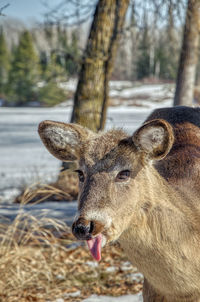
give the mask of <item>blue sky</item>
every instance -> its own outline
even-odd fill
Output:
[[[0,0],[0,7],[2,7],[7,4],[9,4],[9,6],[2,12],[8,17],[14,17],[19,19],[25,22],[26,23],[28,23],[30,19],[33,20],[33,19],[41,21],[43,19],[43,15],[46,11],[46,7],[42,4],[42,0]],[[49,6],[52,7],[57,4],[61,2],[60,0],[48,0]]]

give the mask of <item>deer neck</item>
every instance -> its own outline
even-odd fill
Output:
[[[147,241],[150,247],[152,243],[154,246],[156,242],[160,245],[167,241],[167,244],[172,244],[184,236],[189,236],[189,235],[193,226],[191,221],[194,221],[193,212],[191,208],[183,200],[183,196],[171,186],[167,182],[165,179],[160,176],[153,166],[149,166],[142,169],[137,176],[137,192],[135,192],[140,199],[137,203],[137,207],[132,216],[131,221],[127,230],[123,232],[119,240],[124,246],[130,244],[130,248],[132,249],[132,241],[137,246],[143,245],[147,247]]]
[[[182,282],[186,282],[181,277],[186,275],[189,280],[193,276],[199,274],[199,258],[198,254],[199,248],[199,231],[196,226],[194,216],[192,216],[192,210],[187,205],[187,200],[183,202],[183,196],[181,196],[163,179],[159,175],[153,167],[143,171],[143,174],[137,176],[143,178],[143,182],[140,178],[141,184],[137,186],[143,197],[140,203],[140,208],[135,211],[138,215],[134,214],[128,228],[122,234],[118,240],[130,260],[145,276],[153,286],[167,295],[173,291],[178,293],[182,293]],[[195,286],[199,287],[199,279]],[[190,291],[190,287],[185,292]],[[179,278],[181,282],[178,282]]]

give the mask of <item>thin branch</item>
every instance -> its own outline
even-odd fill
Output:
[[[0,9],[0,16],[5,16],[5,14],[3,14],[3,10],[4,10],[9,6],[11,5],[8,3],[6,4],[2,7]]]
[[[61,0],[59,4],[57,4],[54,8],[50,9],[50,8],[46,6],[48,10],[44,15],[45,19],[49,22],[55,23],[59,21],[65,25],[70,26],[79,25],[87,21],[92,15],[96,5],[96,0],[86,0],[81,2],[80,0],[71,0],[69,1],[65,0]],[[43,0],[43,4],[45,4],[45,0]],[[68,8],[71,7],[71,9]]]

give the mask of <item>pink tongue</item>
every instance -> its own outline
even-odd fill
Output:
[[[102,236],[100,233],[98,236],[92,239],[88,240],[87,241],[88,247],[92,255],[95,260],[100,261],[101,259],[101,248]]]

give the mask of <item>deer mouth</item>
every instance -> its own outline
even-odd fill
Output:
[[[96,261],[100,261],[101,259],[101,250],[104,245],[105,247],[106,241],[106,237],[101,233],[96,236],[88,240],[87,239],[87,244],[89,249],[92,256]]]

